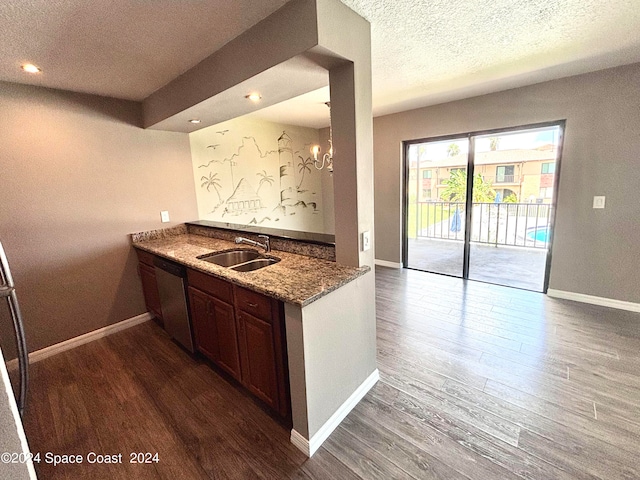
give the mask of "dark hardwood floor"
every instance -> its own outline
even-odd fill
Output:
[[[640,479],[640,314],[552,299],[540,294],[412,271],[377,268],[378,358],[381,380],[310,460],[289,443],[289,433],[248,396],[201,362],[186,355],[151,321],[34,364],[25,426],[32,452],[124,454],[123,464],[35,465],[40,478],[287,479],[511,479]],[[129,452],[159,452],[159,463],[129,465]]]

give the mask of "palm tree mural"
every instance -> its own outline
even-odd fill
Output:
[[[221,187],[220,180],[217,173],[210,172],[208,177],[206,176],[202,176],[201,179],[202,182],[201,187],[204,188],[206,187],[207,191],[210,191],[210,188],[213,187],[217,194],[219,198],[219,203],[222,203],[222,199],[219,190]]]
[[[300,156],[299,157],[301,161],[298,165],[299,169],[299,173],[302,173],[302,176],[300,182],[297,187],[298,191],[299,190],[303,182],[305,175],[305,171],[309,171],[310,174],[311,172],[311,167],[313,164],[312,160],[308,157],[306,159],[302,159],[304,158]]]
[[[274,180],[273,176],[267,174],[266,170],[263,170],[262,172],[255,174],[260,177],[259,185],[258,189],[256,193],[259,194],[259,192],[262,186],[266,183],[270,186],[274,184]]]

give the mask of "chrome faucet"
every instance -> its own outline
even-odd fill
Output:
[[[270,240],[267,235],[258,235],[258,237],[264,239],[264,243],[257,242],[243,237],[235,237],[235,244],[243,244],[241,243],[247,244],[258,247],[264,248],[266,253],[268,253],[271,251]]]

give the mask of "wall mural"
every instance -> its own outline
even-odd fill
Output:
[[[310,128],[283,125],[247,118],[241,118],[193,132],[190,137],[200,219],[259,225],[298,230],[323,232],[322,206],[322,177],[313,165],[311,146],[318,143],[318,131]]]

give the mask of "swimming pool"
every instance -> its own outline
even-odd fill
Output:
[[[541,227],[532,227],[528,229],[526,236],[528,240],[536,242],[546,243],[549,241],[551,230],[549,226],[545,226]]]

